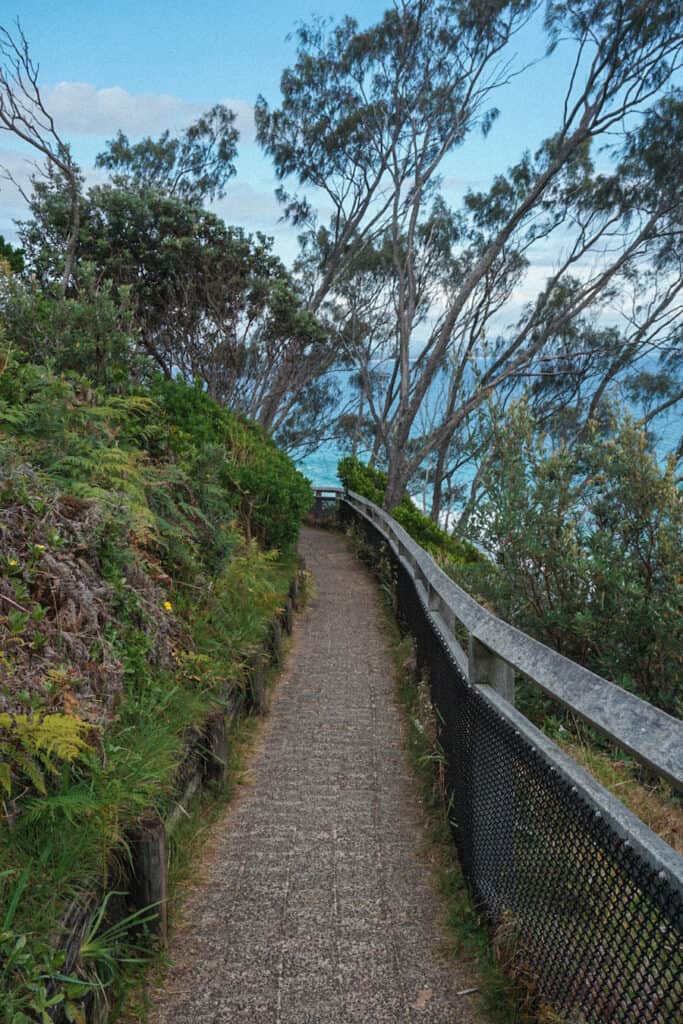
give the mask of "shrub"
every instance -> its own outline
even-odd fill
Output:
[[[109,282],[99,281],[91,268],[85,266],[79,296],[60,299],[55,294],[17,278],[6,281],[0,295],[0,311],[6,342],[27,360],[34,363],[49,363],[55,371],[86,375],[94,383],[125,392],[130,377],[139,374],[147,363],[137,347],[137,335],[125,289],[119,289],[116,295]]]
[[[235,415],[217,403],[199,386],[158,378],[150,390],[165,415],[170,447],[190,463],[193,480],[198,476],[205,481],[205,497],[209,499],[217,484],[223,492],[229,494],[247,536],[255,535],[266,548],[288,549],[296,540],[302,518],[314,499],[309,483],[261,427]]]
[[[441,559],[447,559],[456,564],[468,564],[481,562],[481,556],[476,549],[465,541],[448,534],[416,507],[413,501],[406,495],[391,513],[398,523],[412,536],[414,540],[433,555]],[[376,468],[367,466],[349,455],[340,461],[338,467],[338,476],[347,490],[356,492],[381,507],[383,503],[386,486],[386,475]]]
[[[606,440],[594,431],[581,446],[555,448],[537,428],[525,405],[519,405],[494,435],[484,481],[485,495],[473,522],[480,538],[496,559],[495,566],[474,568],[468,582],[508,620],[573,659],[673,713],[682,711],[683,661],[683,502],[672,468],[662,469],[648,448],[646,434],[628,419],[615,420]]]

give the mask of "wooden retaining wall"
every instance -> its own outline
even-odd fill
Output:
[[[283,651],[283,634],[292,635],[295,611],[301,606],[301,591],[305,566],[300,558],[299,570],[291,582],[284,607],[271,624],[262,649],[251,660],[247,690],[244,694],[226,693],[226,710],[213,712],[200,726],[188,731],[185,754],[177,771],[171,809],[163,818],[153,811],[143,815],[125,837],[129,855],[126,864],[113,866],[107,889],[99,887],[71,904],[62,922],[63,936],[62,947],[67,954],[61,972],[70,976],[76,969],[81,947],[103,903],[107,899],[106,927],[110,927],[136,911],[155,908],[146,926],[155,931],[162,945],[166,945],[168,937],[168,870],[167,841],[196,793],[209,786],[223,787],[228,779],[229,724],[244,714],[261,715],[267,708],[266,680],[268,669],[281,667]],[[93,995],[86,1003],[85,1010],[88,1024],[106,1024],[110,1009]],[[58,1010],[54,1024],[67,1024],[63,1012]]]

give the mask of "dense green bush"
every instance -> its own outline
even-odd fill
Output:
[[[432,554],[458,564],[478,563],[481,559],[481,555],[472,545],[448,534],[416,507],[407,494],[391,513],[398,523],[412,536],[415,541]],[[338,465],[338,476],[347,490],[356,492],[381,507],[383,503],[386,486],[386,475],[378,469],[365,465],[355,458],[350,456],[342,459]]]
[[[338,464],[337,471],[338,476],[346,490],[356,492],[381,507],[383,502],[386,485],[386,474],[374,467],[366,465],[353,456],[348,456],[341,459]]]
[[[216,468],[220,487],[232,495],[246,534],[253,533],[268,548],[286,549],[296,541],[302,517],[312,503],[312,492],[309,483],[260,426],[234,414],[214,401],[197,385],[192,386],[158,377],[149,389],[163,413],[169,447],[192,463],[193,479],[211,467],[199,465],[208,454]]]
[[[125,391],[131,378],[142,371],[144,363],[137,346],[137,330],[134,326],[127,292],[123,289],[115,293],[108,282],[96,279],[92,268],[84,266],[82,270],[82,286],[77,296],[58,299],[57,287],[43,289],[18,277],[6,278],[2,283],[0,314],[6,344],[30,362],[50,365],[54,371],[86,375],[94,384],[107,386],[110,390]]]
[[[582,664],[675,714],[683,709],[683,500],[672,469],[662,469],[648,448],[646,434],[628,419],[614,421],[608,438],[592,432],[581,445],[553,447],[537,427],[525,406],[520,404],[493,433],[484,482],[485,494],[472,523],[482,542],[495,557],[495,563],[482,563],[467,572],[469,584],[505,619]]]
[[[0,361],[0,793],[5,821],[0,822],[0,842],[4,887],[0,887],[0,921],[12,907],[13,926],[0,953],[0,1000],[36,1021],[46,999],[76,999],[73,1020],[82,1019],[80,981],[51,983],[60,956],[50,948],[70,900],[80,891],[92,892],[125,856],[125,833],[141,814],[165,806],[189,731],[246,686],[247,669],[287,591],[300,518],[311,503],[310,485],[261,430],[229,413],[199,388],[161,378],[115,393],[74,374],[19,360],[5,352]],[[110,953],[97,965],[96,944],[77,961],[75,973],[105,987],[115,982]],[[116,956],[125,956],[125,930],[116,939]]]

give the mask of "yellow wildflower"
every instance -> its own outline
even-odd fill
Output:
[[[164,609],[168,611],[172,611],[172,605],[170,601],[165,601],[163,604]]]

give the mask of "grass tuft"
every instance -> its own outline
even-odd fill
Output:
[[[473,980],[471,995],[490,1024],[529,1024],[536,1019],[531,1010],[529,995],[520,977],[508,975],[509,959],[503,947],[491,938],[485,921],[474,905],[458,860],[449,822],[445,784],[445,758],[437,740],[436,724],[427,681],[416,676],[413,643],[410,635],[402,636],[387,608],[386,627],[394,660],[398,699],[406,724],[406,748],[410,765],[418,782],[428,824],[424,855],[445,910],[448,955],[471,964]]]

